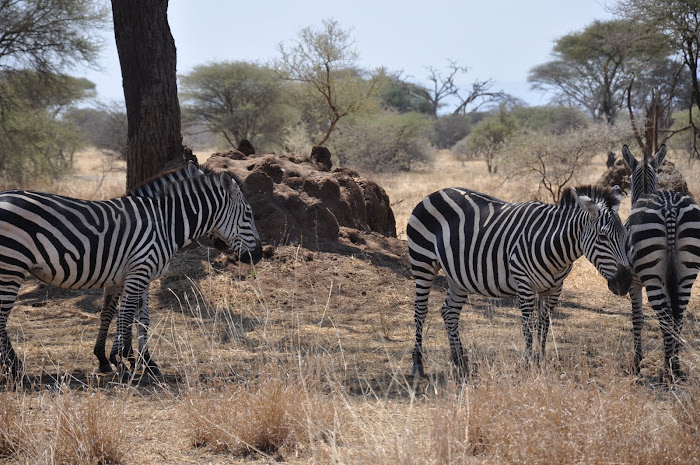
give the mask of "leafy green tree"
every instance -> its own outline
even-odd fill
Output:
[[[668,51],[663,42],[663,37],[640,31],[634,23],[626,20],[614,20],[610,21],[595,21],[582,31],[565,35],[556,41],[553,52],[554,59],[531,70],[528,79],[534,87],[555,93],[555,103],[581,106],[588,110],[592,117],[610,123],[614,122],[622,105],[626,90],[636,74],[648,64],[649,60],[660,55],[665,57]]]
[[[0,73],[22,70],[31,71],[33,75],[42,79],[44,88],[67,84],[63,77],[65,72],[79,65],[95,65],[100,45],[98,31],[106,25],[107,9],[98,2],[90,0],[15,0],[0,2]],[[12,97],[16,94],[8,92],[0,92],[0,111],[6,111],[14,103]],[[55,97],[61,93],[50,91]]]
[[[433,146],[439,149],[445,149],[453,147],[459,141],[468,135],[471,128],[471,117],[464,115],[443,115],[434,120],[432,130],[430,136],[430,140]]]
[[[422,98],[415,96],[423,92],[427,92],[427,90],[418,85],[402,80],[400,76],[389,76],[387,82],[379,96],[382,105],[385,109],[401,113],[414,112],[426,114],[430,114],[430,108],[428,103]]]
[[[95,108],[72,108],[64,112],[63,119],[74,124],[80,131],[82,139],[88,144],[100,149],[118,155],[121,159],[126,159],[126,153],[128,137],[127,131],[128,125],[126,113],[120,105],[114,103],[110,105],[103,104]]]
[[[231,147],[237,147],[242,138],[251,141],[255,147],[279,143],[282,131],[286,121],[282,90],[282,83],[276,74],[269,68],[254,63],[240,62],[223,62],[197,66],[189,73],[180,77],[182,102],[185,121],[189,123],[202,123],[213,132],[222,136]]]
[[[661,34],[666,38],[668,46],[681,58],[681,62],[687,69],[690,82],[688,92],[693,104],[685,106],[688,114],[685,120],[689,123],[685,127],[692,131],[693,151],[696,157],[700,157],[700,151],[698,141],[700,134],[700,129],[695,122],[696,118],[692,117],[693,107],[700,108],[700,81],[698,76],[700,61],[700,0],[619,0],[614,9],[617,14],[626,19],[633,22],[640,28],[647,28]]]
[[[415,113],[407,113],[383,112],[354,118],[350,124],[344,124],[334,139],[332,150],[338,157],[341,165],[377,172],[409,171],[415,162],[426,161],[430,159],[430,144],[426,136],[430,123],[426,116]]]
[[[497,171],[497,160],[501,146],[507,138],[514,134],[518,127],[515,117],[510,113],[506,111],[505,105],[500,105],[497,113],[481,120],[475,125],[469,135],[456,145],[454,149],[457,153],[462,154],[471,153],[483,157],[487,164],[489,174]]]
[[[68,77],[66,73],[79,65],[94,65],[100,45],[98,30],[106,25],[106,7],[90,0],[15,0],[0,2],[0,170],[3,177],[16,185],[34,177],[58,175],[70,162],[70,158],[78,143],[75,127],[61,120],[61,112],[71,103],[94,94],[94,85],[88,81]]]
[[[77,127],[70,121],[61,117],[65,107],[94,94],[94,84],[86,80],[67,77],[52,77],[53,86],[43,87],[44,79],[36,73],[27,71],[20,72],[6,72],[0,79],[0,92],[13,104],[4,111],[0,133],[0,171],[4,187],[20,186],[31,180],[44,177],[55,177],[63,173],[71,166],[73,153],[80,147],[82,140]]]
[[[275,67],[284,79],[300,84],[301,93],[308,103],[310,111],[323,126],[323,135],[317,143],[319,146],[325,144],[341,119],[377,106],[376,96],[380,94],[382,86],[386,81],[384,71],[380,69],[369,75],[357,69],[358,55],[349,31],[342,29],[336,20],[326,18],[320,31],[309,26],[300,30],[295,41],[289,46],[279,45],[280,56]]]

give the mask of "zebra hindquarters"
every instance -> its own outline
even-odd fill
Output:
[[[646,289],[648,301],[658,316],[664,342],[664,363],[663,376],[673,379],[682,378],[678,357],[684,312],[690,299],[692,287],[700,267],[700,207],[689,197],[675,192],[661,191],[654,194],[642,197],[634,206],[629,218],[633,263],[635,272]]]

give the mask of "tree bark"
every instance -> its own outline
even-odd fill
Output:
[[[167,20],[168,0],[112,0],[112,6],[115,36],[122,74],[128,124],[127,167],[127,190],[156,175],[169,160],[183,160],[180,107],[177,95],[176,72],[176,48]]]

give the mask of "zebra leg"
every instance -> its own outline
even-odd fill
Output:
[[[523,286],[518,290],[518,306],[521,312],[522,318],[522,330],[525,340],[525,350],[524,357],[529,363],[532,359],[533,325],[532,316],[535,306],[535,293],[530,289]]]
[[[674,369],[678,369],[677,350],[677,343],[678,339],[677,326],[672,314],[671,308],[665,305],[660,308],[654,308],[657,312],[664,343],[664,361],[663,378],[673,382]]]
[[[643,357],[643,351],[641,335],[644,322],[643,305],[642,286],[633,280],[629,293],[632,305],[632,318],[634,349],[634,354],[633,369],[635,374],[639,376],[641,364]]]
[[[0,371],[3,373],[9,372],[13,379],[18,382],[24,381],[22,364],[16,355],[6,331],[7,320],[16,300],[19,288],[24,279],[24,274],[20,277],[14,274],[10,275],[6,274],[0,277],[0,282],[3,282],[0,286]]]
[[[94,349],[94,354],[97,358],[99,363],[99,371],[102,373],[109,373],[113,372],[110,362],[106,355],[106,340],[109,327],[117,310],[122,291],[121,287],[115,286],[113,287],[106,287],[104,294],[103,305],[100,316],[100,325]]]
[[[148,280],[144,286],[142,281],[137,278],[126,281],[122,295],[117,318],[117,326],[114,343],[111,350],[110,359],[111,363],[117,367],[120,375],[120,380],[123,382],[131,378],[131,374],[124,363],[133,356],[132,343],[132,330],[135,311],[138,307],[143,288],[147,286]]]
[[[467,294],[460,294],[451,285],[448,290],[448,294],[441,311],[447,333],[450,346],[452,360],[455,367],[460,378],[466,378],[468,375],[468,360],[464,353],[459,334],[459,320],[462,308],[467,298]]]
[[[423,363],[422,340],[423,328],[428,309],[428,304],[429,296],[433,281],[437,273],[438,267],[437,262],[434,262],[427,267],[422,263],[412,265],[412,271],[415,278],[415,301],[414,320],[416,329],[415,338],[415,345],[413,351],[413,364],[411,374],[413,376],[417,374],[422,377],[426,376],[424,370]]]
[[[139,358],[148,374],[153,377],[158,377],[162,375],[156,363],[151,358],[148,348],[148,329],[150,320],[149,313],[149,293],[147,288],[141,298],[140,301],[138,329]]]
[[[538,312],[538,331],[539,353],[536,354],[536,361],[539,366],[540,360],[545,360],[546,352],[546,343],[551,320],[551,312],[557,304],[562,290],[562,285],[560,285],[547,294],[540,297],[540,300]]]

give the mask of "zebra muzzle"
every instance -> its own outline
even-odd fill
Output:
[[[618,269],[616,275],[612,278],[608,280],[608,289],[617,295],[624,295],[628,292],[631,285],[632,279],[632,275],[628,267],[618,265]]]

